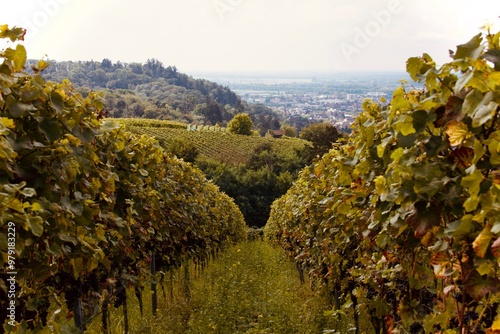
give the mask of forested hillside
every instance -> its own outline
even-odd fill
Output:
[[[60,82],[65,79],[69,79],[77,89],[84,94],[90,90],[96,90],[103,91],[105,104],[108,116],[113,117],[138,117],[142,118],[174,120],[205,125],[225,125],[238,113],[245,112],[249,114],[260,133],[264,134],[270,129],[280,129],[279,117],[270,109],[262,105],[248,104],[228,88],[207,80],[194,78],[186,74],[179,72],[175,66],[169,66],[165,67],[161,61],[154,59],[149,59],[144,63],[112,63],[108,58],[101,61],[60,61],[48,60],[49,66],[43,70],[42,75],[45,79]],[[36,60],[30,60],[28,64],[36,64]]]

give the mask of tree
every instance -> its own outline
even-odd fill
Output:
[[[101,67],[105,69],[108,69],[112,68],[113,65],[111,60],[107,58],[104,58],[101,63]]]
[[[175,138],[168,146],[168,151],[179,158],[183,159],[184,161],[193,163],[198,156],[199,152],[195,144],[188,140],[184,139],[179,139]]]
[[[285,136],[290,137],[296,137],[297,135],[297,129],[293,126],[288,125],[284,125],[280,128],[284,131]]]
[[[250,117],[245,113],[240,113],[235,116],[228,124],[227,128],[229,132],[236,134],[247,135],[251,135],[252,133],[253,123]]]
[[[341,135],[338,131],[335,126],[329,123],[314,123],[302,129],[299,135],[300,138],[310,141],[313,145],[311,152],[312,157],[321,156],[327,152],[332,148],[332,144],[336,142],[340,137]]]

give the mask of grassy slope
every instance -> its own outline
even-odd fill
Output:
[[[191,131],[187,131],[187,125],[179,123],[168,121],[133,119],[117,119],[121,122],[125,124],[130,131],[140,134],[146,134],[154,137],[158,140],[162,146],[166,146],[173,138],[189,140],[195,144],[202,157],[210,158],[223,163],[232,164],[246,163],[256,147],[265,143],[270,143],[275,151],[285,155],[294,153],[294,150],[301,150],[305,145],[309,145],[309,142],[296,138],[285,137],[278,139],[266,137],[237,135],[225,131],[225,128],[216,128]]]

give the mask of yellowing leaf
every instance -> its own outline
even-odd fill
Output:
[[[469,192],[470,195],[477,196],[479,192],[480,188],[480,185],[483,180],[483,176],[481,172],[480,171],[476,169],[470,174],[462,178],[461,185],[467,188],[468,188]]]
[[[351,208],[347,203],[340,203],[337,208],[337,212],[340,214],[347,215],[349,212]]]
[[[98,259],[91,257],[87,264],[87,271],[90,272],[97,268],[99,263]]]
[[[500,314],[497,314],[493,323],[490,329],[493,330],[488,332],[488,333],[495,334],[500,333]]]
[[[381,194],[385,193],[387,189],[386,186],[386,180],[384,176],[377,176],[374,181],[376,190],[376,193],[380,195]]]
[[[476,139],[474,142],[474,157],[472,161],[473,164],[475,164],[482,158],[485,153],[485,150],[483,146],[482,142]]]
[[[6,128],[11,128],[11,129],[15,127],[14,120],[6,117],[2,117],[1,116],[0,121]]]
[[[416,131],[413,125],[413,121],[410,116],[406,116],[399,121],[393,124],[393,128],[404,136],[408,136],[409,134],[416,133]]]
[[[22,44],[18,44],[15,50],[10,48],[8,48],[5,52],[5,56],[13,62],[14,66],[14,71],[18,72],[22,70],[26,61],[27,57],[26,49],[25,48]]]
[[[479,204],[479,200],[478,196],[474,195],[472,195],[464,202],[463,207],[465,208],[466,212],[470,212],[475,210]]]
[[[472,135],[469,131],[467,125],[460,121],[456,121],[454,120],[452,121],[446,125],[446,129],[445,133],[447,134],[449,139],[450,145],[455,146],[461,145],[464,141],[472,136]]]
[[[478,257],[483,258],[484,258],[485,255],[490,244],[491,239],[493,238],[493,234],[491,232],[491,226],[486,226],[483,230],[476,238],[473,243],[473,247],[474,251]]]
[[[396,162],[398,162],[404,154],[404,149],[400,147],[401,148],[397,148],[391,155],[391,159],[392,159]]]
[[[70,263],[73,273],[75,279],[78,279],[83,269],[83,260],[82,258],[78,258],[76,259],[70,259]]]
[[[384,154],[385,148],[386,147],[382,144],[379,144],[377,147],[377,156],[380,158],[382,158]]]

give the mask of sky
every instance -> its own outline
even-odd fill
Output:
[[[500,0],[494,0],[297,0],[143,0],[139,1],[119,0],[0,0],[0,24],[20,26],[28,29],[24,44],[30,59],[79,60],[102,61],[105,57],[113,61],[145,63],[150,57],[159,60],[166,66],[175,66],[183,73],[206,72],[244,72],[248,73],[281,72],[301,72],[404,71],[407,58],[429,53],[439,65],[449,60],[448,50],[468,41],[488,22],[500,31]]]

